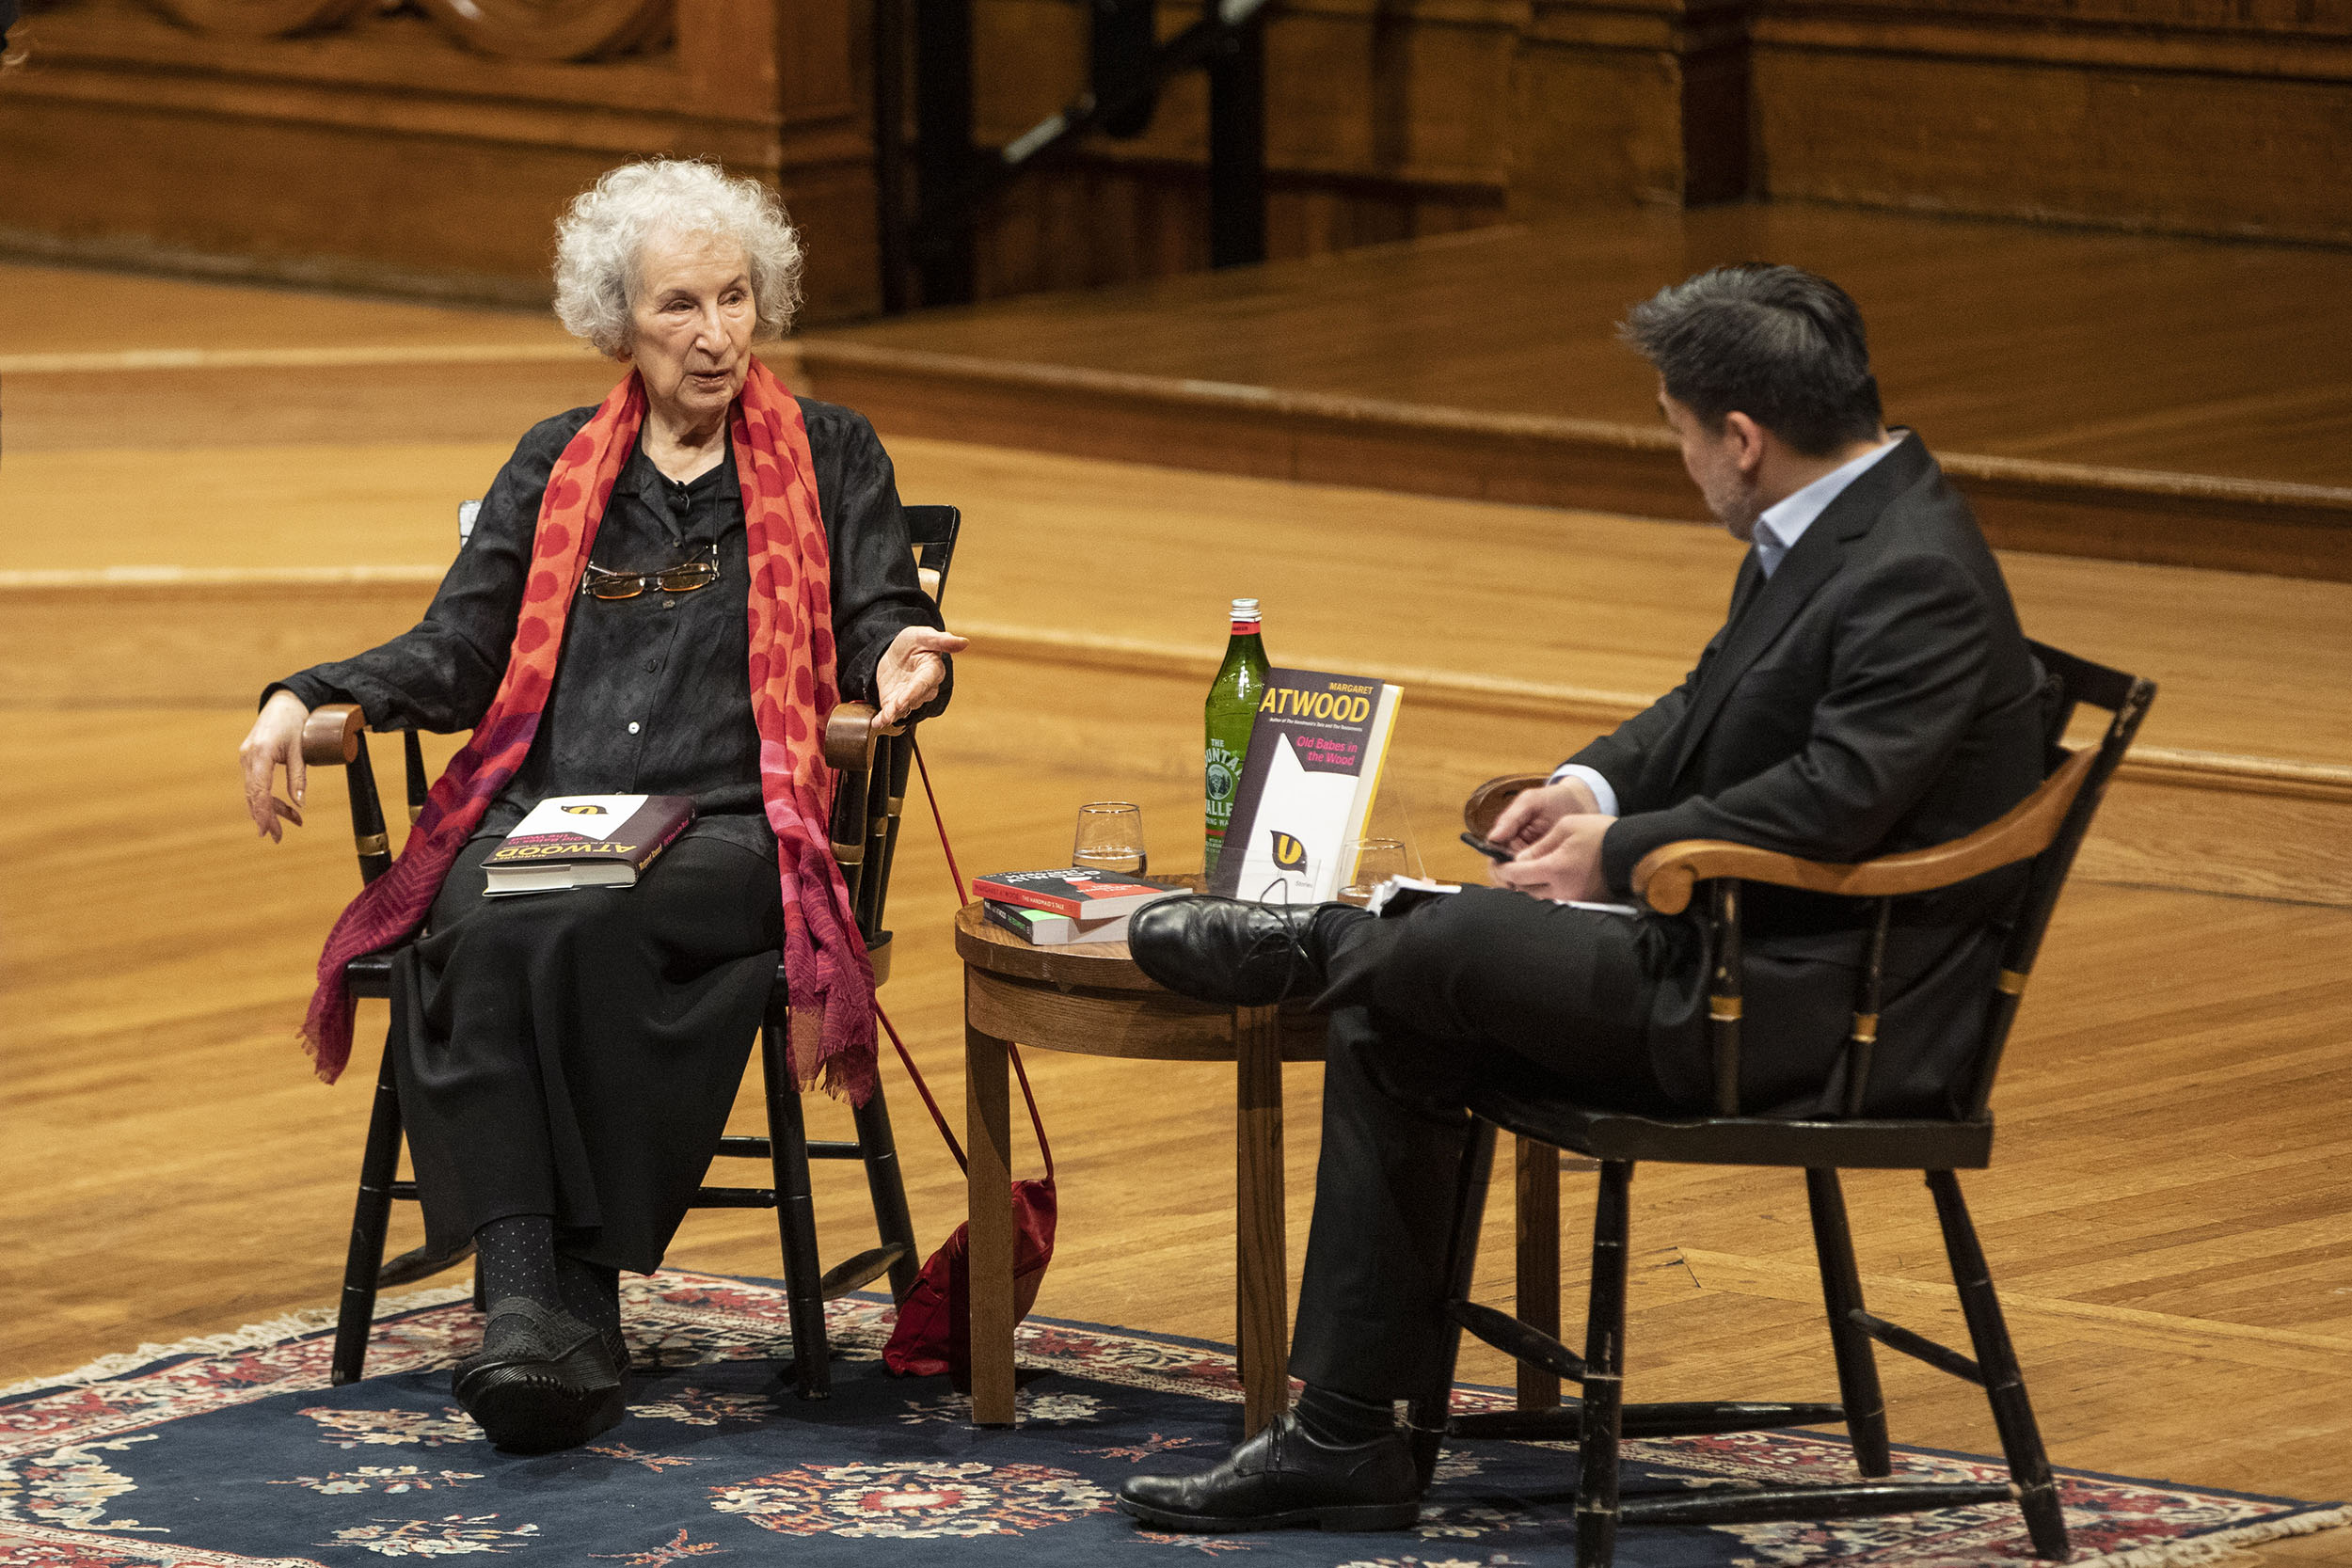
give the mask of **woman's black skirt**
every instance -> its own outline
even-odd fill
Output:
[[[485,1223],[517,1213],[551,1214],[561,1250],[594,1262],[646,1273],[658,1266],[721,1136],[776,974],[782,922],[776,864],[738,843],[689,832],[648,868],[637,886],[485,898],[482,863],[501,840],[488,836],[467,845],[449,873],[432,909],[428,935],[395,958],[390,1049],[431,1247],[453,1251]]]

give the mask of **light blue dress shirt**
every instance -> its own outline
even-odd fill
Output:
[[[1760,574],[1768,580],[1808,529],[1844,490],[1900,443],[1899,436],[1824,475],[1765,510],[1757,518],[1752,536]],[[1599,815],[1614,816],[1620,814],[1613,785],[1595,768],[1567,762],[1555,770],[1549,782],[1555,784],[1569,777],[1582,780],[1593,792]]]

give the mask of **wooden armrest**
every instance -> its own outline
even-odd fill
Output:
[[[843,702],[837,705],[827,720],[824,739],[825,761],[837,771],[863,771],[870,768],[880,738],[903,733],[904,725],[882,723],[876,707],[863,702]]]
[[[1854,864],[1822,863],[1724,841],[1690,840],[1665,845],[1645,856],[1633,870],[1632,884],[1636,895],[1661,913],[1677,914],[1688,907],[1696,881],[1731,878],[1847,896],[1880,897],[1931,891],[2037,855],[2052,842],[2098,755],[2095,747],[2077,750],[2031,794],[1998,819],[1959,840]]]
[[[1523,790],[1541,786],[1548,783],[1547,774],[1500,776],[1479,785],[1467,800],[1463,811],[1464,826],[1477,837],[1489,837],[1489,830],[1507,803]]]
[[[304,762],[311,767],[351,763],[357,759],[364,722],[361,708],[356,704],[326,704],[310,712],[301,736],[301,750]]]

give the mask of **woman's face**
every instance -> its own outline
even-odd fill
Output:
[[[718,236],[658,234],[647,240],[638,258],[640,289],[632,307],[634,336],[630,352],[652,404],[674,423],[699,426],[723,414],[743,386],[751,357],[750,343],[758,320],[746,259],[740,245]]]

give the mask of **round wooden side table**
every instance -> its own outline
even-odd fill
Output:
[[[1300,1005],[1237,1009],[1196,1002],[1168,991],[1142,974],[1122,942],[1039,947],[990,923],[977,901],[957,913],[954,931],[965,975],[972,1420],[980,1425],[1009,1425],[1015,1420],[1013,1255],[1007,1043],[1089,1055],[1153,1060],[1233,1061],[1236,1067],[1236,1337],[1245,1398],[1245,1434],[1256,1432],[1286,1408],[1288,1396],[1283,1145],[1280,1063],[1324,1057],[1324,1020]]]

